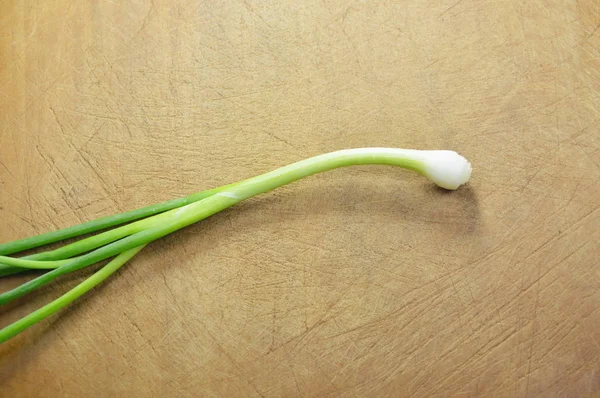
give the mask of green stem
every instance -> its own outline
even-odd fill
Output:
[[[238,183],[226,185],[209,190],[202,191],[189,196],[132,211],[90,221],[79,225],[21,240],[0,244],[0,254],[10,254],[81,235],[139,219],[144,217],[153,216],[94,236],[92,236],[54,250],[39,253],[23,257],[23,259],[34,260],[63,260],[97,248],[139,231],[148,226],[144,221],[185,205],[201,200],[223,190],[233,187]],[[27,271],[29,267],[12,266],[0,263],[0,277],[19,273]]]
[[[170,213],[177,209],[174,209],[137,221],[78,241],[51,251],[44,252],[20,258],[13,258],[4,256],[0,256],[0,276],[12,274],[25,271],[28,269],[52,269],[71,261],[74,256],[90,251],[107,244],[145,229],[152,225],[170,217]]]
[[[67,228],[13,241],[0,244],[0,255],[7,255],[31,249],[48,244],[64,240],[129,222],[167,211],[201,200],[216,193],[229,188],[236,184],[231,184],[216,188],[195,193],[186,197],[176,199],[118,214],[100,218]],[[29,257],[32,259],[60,259],[45,257],[50,254],[40,253]]]
[[[50,282],[59,276],[82,268],[118,254],[124,251],[150,242],[208,217],[253,196],[267,192],[281,186],[311,175],[343,166],[372,164],[397,166],[423,173],[425,165],[422,161],[414,158],[414,151],[397,149],[377,148],[364,148],[338,151],[306,159],[232,185],[209,197],[182,207],[172,212],[169,218],[149,228],[97,249],[90,253],[83,255],[12,290],[0,295],[0,305],[7,303],[32,291]]]
[[[29,269],[53,269],[57,268],[62,265],[69,263],[72,259],[59,260],[49,261],[44,261],[32,260],[24,258],[17,258],[2,256],[0,256],[0,265],[3,265],[13,267],[18,267],[26,270]]]
[[[8,276],[21,273],[28,271],[31,271],[31,269],[27,269],[20,267],[13,267],[0,264],[0,277]]]
[[[4,256],[0,256],[0,273],[11,270],[11,268],[17,268],[23,271],[30,269],[53,269],[72,261],[74,256],[84,253],[113,242],[125,237],[144,230],[168,220],[177,209],[176,208],[114,229],[86,238],[54,250],[20,258],[16,258]],[[217,189],[225,189],[221,187]]]
[[[95,249],[118,240],[122,238],[146,229],[158,223],[168,220],[176,209],[173,209],[168,211],[145,218],[120,227],[109,230],[64,246],[57,249],[25,257],[24,258],[30,260],[54,261],[68,259],[78,255]],[[0,255],[0,263],[4,262]]]
[[[68,305],[103,281],[117,270],[128,261],[144,247],[143,245],[122,253],[107,264],[87,279],[68,292],[48,304],[0,330],[0,344],[15,336],[40,321],[50,316]]]
[[[172,218],[161,224],[129,236],[74,259],[68,263],[39,276],[7,292],[0,294],[0,305],[5,304],[26,294],[50,282],[59,276],[75,271],[141,245],[146,244],[224,209],[238,202],[223,196],[214,195],[205,199],[180,208],[178,212],[191,206],[196,213],[186,212],[187,218],[181,217],[181,213],[174,213]]]

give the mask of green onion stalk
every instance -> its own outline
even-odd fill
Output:
[[[466,159],[455,152],[443,150],[417,150],[393,148],[357,148],[337,151],[309,158],[239,182],[196,193],[189,196],[94,220],[67,228],[15,241],[0,244],[0,277],[33,269],[47,271],[13,289],[0,294],[0,305],[4,305],[41,287],[61,276],[78,270],[106,259],[113,259],[83,282],[50,303],[0,330],[0,343],[4,342],[65,307],[103,281],[132,258],[145,246],[155,240],[211,216],[244,200],[270,191],[308,176],[341,167],[357,165],[391,165],[414,171],[426,177],[439,186],[449,190],[456,190],[470,179],[471,165]],[[22,257],[11,257],[12,254],[102,230],[105,231],[53,250]]]

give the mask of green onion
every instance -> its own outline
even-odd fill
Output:
[[[345,166],[374,164],[396,166],[415,171],[425,176],[442,188],[454,190],[469,180],[472,168],[467,160],[453,151],[425,151],[389,148],[358,148],[338,151],[306,159],[258,176],[210,190],[199,192],[190,196],[127,212],[118,215],[106,217],[61,230],[0,245],[0,276],[28,269],[48,269],[49,271],[9,291],[0,294],[0,305],[5,304],[30,292],[52,281],[59,276],[75,271],[111,257],[116,257],[99,271],[72,290],[46,306],[24,318],[0,330],[0,343],[5,341],[64,307],[105,279],[131,258],[148,243],[206,218],[251,197],[264,193],[314,174]],[[7,257],[6,255],[123,224],[131,223],[81,240],[54,250],[20,258]]]

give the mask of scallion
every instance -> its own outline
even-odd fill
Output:
[[[197,222],[251,197],[264,193],[314,174],[345,166],[374,164],[396,166],[418,172],[445,189],[454,190],[469,180],[471,173],[471,165],[465,158],[452,151],[432,151],[391,148],[360,148],[337,151],[309,158],[252,178],[206,191],[202,191],[186,197],[95,220],[60,230],[6,243],[0,245],[0,277],[30,269],[43,269],[49,271],[13,289],[0,294],[0,305],[5,304],[46,284],[58,277],[112,257],[115,258],[83,282],[56,300],[16,322],[0,330],[0,343],[8,340],[24,330],[58,311],[104,280],[151,242],[173,232]],[[7,255],[106,229],[106,231],[53,250],[19,258],[9,257]]]

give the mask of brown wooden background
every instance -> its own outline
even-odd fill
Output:
[[[245,178],[312,155],[343,148],[365,146],[453,149],[468,157],[475,166],[471,184],[455,193],[443,193],[415,174],[384,167],[349,168],[320,175],[253,200],[151,245],[115,276],[68,309],[0,347],[0,396],[507,396],[597,396],[600,392],[600,155],[600,3],[596,0],[460,1],[163,1],[7,1],[0,3],[0,241],[8,241]],[[90,273],[85,270],[0,311],[2,326],[51,300]],[[1,290],[15,286],[31,276],[0,280]]]

